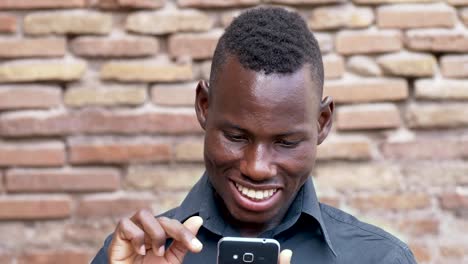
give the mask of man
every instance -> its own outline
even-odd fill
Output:
[[[195,107],[199,123],[205,131],[204,157],[206,172],[190,192],[180,206],[155,218],[149,211],[139,211],[129,219],[122,219],[113,235],[107,238],[104,245],[92,263],[216,263],[216,246],[219,239],[226,236],[260,237],[277,239],[285,250],[281,252],[280,263],[341,263],[345,264],[392,263],[415,263],[412,253],[405,244],[379,228],[366,224],[339,210],[318,202],[310,174],[314,167],[316,155],[316,146],[325,140],[331,128],[334,105],[331,98],[325,97],[322,101],[323,69],[320,51],[317,42],[299,15],[279,8],[260,8],[247,11],[234,20],[220,39],[214,54],[209,83],[201,80],[197,86]]]

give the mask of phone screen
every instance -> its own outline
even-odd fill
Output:
[[[273,239],[255,238],[227,237],[224,237],[218,243],[218,264],[242,264],[246,263],[259,264],[277,264],[280,248],[279,242]]]

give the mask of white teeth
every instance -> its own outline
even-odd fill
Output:
[[[277,189],[263,190],[258,190],[250,189],[241,185],[237,183],[236,182],[236,187],[241,194],[242,192],[242,195],[252,199],[259,200],[261,200],[269,198],[277,191]]]

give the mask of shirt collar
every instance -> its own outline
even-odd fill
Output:
[[[236,235],[233,230],[223,230],[226,226],[223,220],[216,201],[214,198],[214,191],[212,186],[208,179],[206,171],[199,181],[193,187],[181,204],[174,217],[181,222],[194,215],[198,215],[202,217],[204,221],[203,226],[212,232],[222,236],[228,234]],[[313,183],[310,176],[298,193],[285,219],[295,219],[294,222],[300,217],[301,213],[307,214],[315,219],[319,224],[325,240],[332,253],[336,256],[336,252],[333,247],[330,238],[323,220],[320,207]],[[286,226],[279,226],[280,229],[288,229],[293,223]]]

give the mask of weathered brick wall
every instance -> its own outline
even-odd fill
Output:
[[[196,80],[208,77],[211,53],[223,29],[241,9],[261,3],[284,4],[304,15],[311,29],[315,31],[324,55],[326,74],[325,93],[333,96],[337,104],[333,134],[320,148],[315,180],[322,201],[333,204],[366,220],[384,226],[409,243],[421,263],[468,263],[468,0],[433,1],[429,0],[165,0],[0,0],[0,263],[85,263],[94,254],[120,217],[143,207],[151,208],[157,213],[176,205],[202,172],[202,133],[194,117],[192,105]]]

